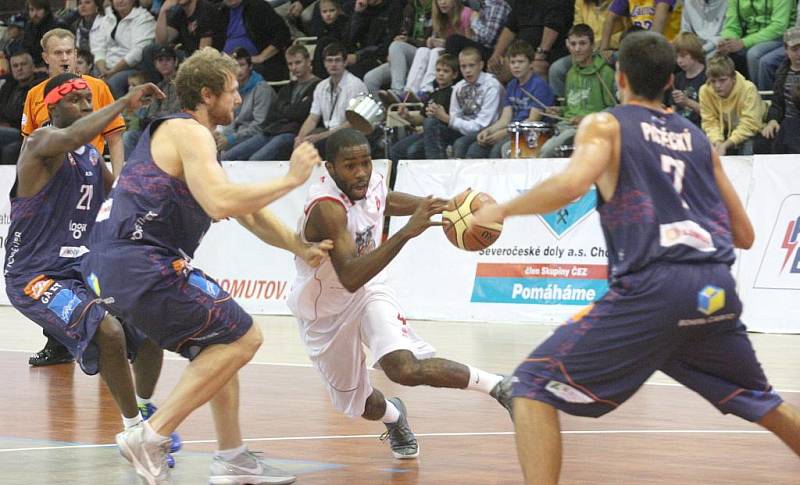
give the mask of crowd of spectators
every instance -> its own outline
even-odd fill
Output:
[[[48,77],[69,68],[107,86],[114,98],[125,94],[133,82],[158,82],[168,97],[138,113],[126,113],[126,133],[118,138],[109,130],[109,152],[130,153],[149,120],[179,109],[171,82],[181,61],[201,47],[212,46],[233,56],[240,65],[239,90],[243,101],[231,126],[220,127],[215,139],[223,159],[286,159],[292,147],[307,139],[322,148],[328,135],[349,125],[345,113],[350,101],[367,92],[394,112],[385,125],[391,136],[372,135],[371,141],[391,158],[509,157],[511,124],[534,122],[551,132],[536,152],[540,158],[567,154],[579,122],[587,115],[617,104],[614,80],[615,53],[625,32],[641,29],[657,31],[674,43],[678,55],[674,83],[663,103],[702,128],[722,154],[796,153],[800,90],[800,30],[796,0],[294,0],[108,0],[27,0],[25,10],[3,20],[0,41],[0,159],[13,164],[23,136],[29,135],[32,124],[25,109],[26,99]],[[63,44],[64,36],[53,37],[49,62],[46,33],[71,31],[72,48]]]

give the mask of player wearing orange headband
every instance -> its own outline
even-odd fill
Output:
[[[17,182],[11,192],[11,221],[5,264],[6,292],[13,306],[68,348],[86,374],[100,373],[121,411],[125,428],[142,421],[136,397],[150,399],[160,372],[163,353],[153,342],[107,313],[84,284],[78,268],[82,256],[87,253],[86,240],[113,179],[96,149],[87,143],[125,109],[137,109],[145,96],[163,96],[156,86],[149,84],[134,89],[126,96],[97,112],[92,112],[92,94],[87,81],[70,72],[55,76],[46,82],[42,94],[52,126],[40,128],[30,134],[23,146],[17,166]],[[127,357],[132,358],[136,383],[132,377]]]
[[[25,138],[35,130],[50,123],[49,112],[44,100],[45,86],[53,77],[66,72],[75,72],[76,55],[75,38],[74,34],[67,30],[58,28],[48,31],[41,40],[43,51],[42,57],[48,66],[48,79],[31,88],[25,100],[20,132]],[[118,174],[124,162],[124,149],[122,141],[122,134],[126,128],[122,116],[117,116],[98,132],[91,143],[101,155],[107,142],[114,173]],[[30,365],[37,366],[50,365],[73,361],[71,354],[54,339],[47,335],[48,341],[44,348],[29,358]],[[82,76],[92,93],[92,106],[95,111],[115,102],[107,85],[101,80],[88,76]]]

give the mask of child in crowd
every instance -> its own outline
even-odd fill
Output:
[[[446,146],[452,143],[455,158],[465,158],[467,150],[476,139],[479,132],[490,125],[497,119],[503,87],[493,75],[483,72],[484,64],[480,51],[473,47],[467,47],[458,55],[460,71],[463,79],[454,86],[448,113],[440,103],[432,102],[426,107],[427,118],[423,122],[426,159],[442,159],[446,157]]]
[[[501,158],[504,153],[503,147],[508,139],[507,133],[508,125],[512,122],[541,120],[543,111],[555,104],[555,97],[548,83],[533,72],[534,48],[527,42],[523,40],[516,40],[509,47],[506,53],[509,67],[513,79],[508,83],[502,105],[503,109],[497,121],[478,133],[476,141],[471,144],[466,154],[467,158]]]
[[[311,23],[311,35],[318,38],[314,54],[313,67],[313,74],[321,78],[327,77],[327,72],[324,66],[322,53],[327,45],[336,42],[345,44],[348,37],[347,32],[349,21],[347,16],[343,13],[341,5],[338,0],[320,0],[318,5],[319,9],[319,16],[315,13]]]
[[[459,70],[458,58],[450,54],[442,54],[438,59],[436,65],[436,72],[435,87],[429,98],[429,102],[441,105],[445,112],[449,113],[453,85],[458,76]],[[420,132],[409,135],[392,145],[390,152],[390,156],[395,167],[399,159],[425,159],[424,135]],[[417,127],[422,125],[425,118],[425,109],[421,112],[411,112],[403,106],[397,113],[412,126]]]
[[[727,55],[716,55],[709,60],[706,72],[707,82],[700,91],[701,125],[706,134],[721,156],[728,155],[753,155],[753,137],[760,133],[763,126],[764,106],[755,84],[736,71],[734,63]]]
[[[680,114],[696,125],[701,126],[699,95],[700,89],[706,82],[706,71],[704,50],[702,42],[696,34],[688,32],[681,32],[673,42],[677,56],[677,64],[681,71],[675,75],[674,87],[671,93],[671,105],[676,113]]]
[[[779,133],[784,131],[785,126],[792,126],[797,127],[797,122],[789,122],[793,118],[800,118],[800,106],[795,101],[798,87],[800,83],[800,27],[793,27],[784,34],[784,46],[786,54],[786,59],[776,72],[776,78],[770,105],[767,115],[767,123],[762,132],[766,147],[757,151],[767,153],[797,153],[797,151],[785,152],[786,141],[792,143],[791,139],[799,139],[796,128],[780,137],[782,141],[780,145],[775,140],[775,146],[769,146]],[[796,146],[798,142],[792,142]]]
[[[93,54],[89,51],[84,49],[78,49],[77,54],[75,68],[75,73],[79,75],[94,75],[94,58]],[[129,79],[129,86],[130,84],[130,77]]]
[[[471,38],[470,21],[473,10],[465,6],[461,0],[436,0],[432,10],[433,35],[428,39],[426,47],[421,47],[416,50],[414,59],[409,70],[405,90],[409,95],[401,94],[400,99],[413,99],[413,95],[420,96],[424,93],[429,93],[435,76],[436,61],[444,49],[446,38],[452,34],[460,34]]]

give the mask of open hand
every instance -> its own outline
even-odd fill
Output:
[[[134,111],[149,104],[154,99],[164,99],[166,96],[154,83],[146,83],[141,85],[131,88],[123,98],[126,104],[126,109],[130,111]]]
[[[437,214],[441,214],[443,210],[447,207],[449,201],[439,198],[435,198],[431,196],[427,196],[419,205],[403,229],[408,233],[410,237],[415,237],[419,235],[428,228],[434,226],[442,226],[447,223],[438,221],[432,221],[431,217]]]
[[[773,139],[778,132],[780,128],[779,123],[775,120],[770,120],[767,124],[762,131],[762,136],[767,139]]]
[[[299,256],[310,266],[314,268],[318,267],[328,256],[329,251],[333,248],[333,241],[327,239],[317,243],[307,243],[305,248]]]
[[[673,90],[672,93],[672,98],[674,103],[679,106],[683,106],[686,104],[687,98],[684,92],[680,90]]]

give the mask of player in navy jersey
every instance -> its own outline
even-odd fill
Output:
[[[42,327],[69,349],[86,374],[93,375],[99,372],[120,408],[125,426],[132,426],[142,420],[136,397],[150,399],[162,364],[162,351],[153,342],[107,313],[96,301],[96,296],[85,287],[79,272],[79,261],[87,252],[87,240],[98,210],[114,179],[96,149],[88,142],[125,109],[138,109],[144,96],[163,95],[154,85],[150,84],[134,89],[127,96],[92,114],[91,92],[86,82],[75,74],[67,73],[53,77],[45,87],[45,101],[53,125],[36,130],[28,137],[19,157],[16,182],[11,192],[11,221],[4,271],[7,295],[15,308]],[[133,359],[135,387],[128,360]]]
[[[724,413],[731,413],[768,428],[800,455],[800,411],[784,402],[767,381],[739,318],[742,308],[729,267],[734,262],[734,247],[750,248],[755,235],[744,208],[722,168],[719,157],[701,131],[679,115],[663,111],[659,102],[672,82],[676,53],[661,35],[643,31],[629,35],[621,45],[616,79],[625,104],[585,118],[577,131],[575,151],[566,169],[507,203],[486,207],[476,214],[476,222],[499,221],[514,215],[550,213],[582,195],[595,184],[599,194],[598,210],[608,249],[610,282],[608,294],[554,331],[516,370],[512,392],[518,454],[527,483],[557,484],[561,463],[561,441],[557,410],[580,416],[598,417],[615,409],[627,399],[658,369],[700,394]]]
[[[321,160],[316,150],[308,143],[300,145],[291,156],[289,172],[279,179],[241,184],[231,184],[217,158],[213,129],[231,123],[235,106],[241,102],[236,75],[239,66],[235,60],[210,48],[199,49],[181,65],[174,82],[184,112],[154,120],[145,130],[109,196],[101,208],[89,243],[93,250],[83,259],[81,270],[85,280],[107,308],[157,342],[160,347],[177,352],[191,361],[170,396],[149,420],[116,436],[122,455],[132,463],[146,484],[172,483],[166,463],[170,433],[197,408],[209,401],[217,432],[218,449],[211,464],[210,484],[291,483],[296,477],[267,465],[243,444],[238,416],[239,390],[237,371],[249,361],[262,343],[262,334],[249,315],[212,279],[191,265],[191,258],[212,221],[232,217],[265,242],[292,252],[313,266],[321,263],[332,243],[307,244],[264,207],[304,183]]]

